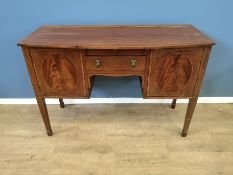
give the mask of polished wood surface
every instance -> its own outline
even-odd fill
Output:
[[[85,49],[85,55],[90,56],[107,56],[105,55],[112,56],[112,55],[119,56],[143,56],[147,55],[148,50],[146,49]]]
[[[233,175],[233,169],[233,104],[200,104],[198,103],[193,117],[192,128],[189,133],[189,137],[180,137],[181,123],[184,117],[187,104],[178,104],[175,110],[170,109],[168,104],[89,104],[69,105],[64,109],[60,109],[59,105],[48,105],[51,121],[53,125],[54,136],[48,139],[43,131],[43,126],[40,119],[40,114],[37,105],[0,105],[0,175],[7,175],[92,175],[193,175]]]
[[[193,114],[205,72],[213,42],[191,25],[182,25],[165,26],[44,26],[38,29],[25,39],[17,43],[22,47],[25,59],[40,110],[48,135],[52,135],[52,131],[44,98],[59,98],[60,108],[64,108],[63,98],[89,98],[95,76],[100,75],[113,77],[128,76],[138,76],[140,80],[143,98],[167,98],[174,99],[170,108],[175,108],[176,104],[176,99],[183,98],[188,98],[189,102],[184,125],[182,135],[186,137]]]
[[[201,58],[204,52],[204,48],[190,48],[188,49],[167,49],[153,50],[152,52],[150,68],[149,73],[148,92],[148,96],[171,96],[176,97],[174,96],[185,97],[191,97],[193,93],[193,89],[196,82],[198,72],[201,61]]]
[[[115,71],[126,72],[143,72],[145,71],[146,61],[146,57],[144,56],[87,56],[86,59],[86,67],[87,71],[92,72],[111,72]],[[100,67],[96,66],[96,61],[98,60],[100,64]]]
[[[186,113],[186,115],[183,128],[182,132],[182,136],[185,137],[187,135],[189,127],[193,114],[193,113],[195,109],[195,107],[197,103],[198,98],[197,97],[195,98],[190,98],[189,100],[188,107]]]
[[[30,54],[31,54],[35,69],[37,76],[38,82],[41,88],[41,93],[46,96],[66,96],[66,97],[70,96],[85,97],[86,95],[85,86],[81,62],[81,58],[80,51],[73,50],[59,49],[30,49]]]
[[[21,46],[40,47],[70,48],[91,49],[119,49],[154,48],[181,47],[200,46],[211,45],[215,42],[209,39],[194,27],[190,25],[164,25],[162,26],[43,26],[26,38],[17,44]]]

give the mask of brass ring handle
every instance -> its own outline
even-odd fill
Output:
[[[130,65],[130,66],[132,70],[136,69],[136,60],[131,60]]]
[[[96,69],[98,70],[102,69],[102,65],[100,60],[96,60]]]

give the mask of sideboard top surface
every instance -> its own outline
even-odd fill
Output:
[[[30,35],[18,43],[19,46],[36,47],[64,48],[96,49],[138,49],[136,48],[145,49],[168,48],[202,46],[209,45],[213,45],[214,42],[191,25],[158,25],[156,26],[43,26],[38,29]]]

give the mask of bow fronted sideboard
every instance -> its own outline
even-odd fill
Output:
[[[63,98],[89,98],[93,84],[94,76],[99,75],[116,77],[125,76],[138,76],[140,80],[143,98],[164,98],[173,99],[171,108],[175,108],[176,103],[176,99],[184,98],[189,100],[182,133],[186,137],[198,97],[212,46],[215,43],[191,25],[162,25],[160,26],[42,26],[30,35],[18,43],[22,48],[32,84],[38,104],[48,135],[52,136],[52,131],[45,101],[45,98],[58,98],[60,102],[60,106],[64,107]]]

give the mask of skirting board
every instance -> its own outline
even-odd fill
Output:
[[[92,98],[88,99],[64,99],[64,103],[67,104],[88,104],[107,103],[154,103],[171,103],[172,100],[170,99],[152,99],[134,98]],[[0,98],[0,104],[37,104],[36,99],[34,98]],[[199,103],[233,103],[233,97],[199,97],[198,102]],[[58,99],[53,99],[49,98],[51,99],[46,99],[46,103],[49,104],[59,104],[59,103]],[[189,101],[186,99],[179,99],[178,98],[177,103],[186,103]]]

